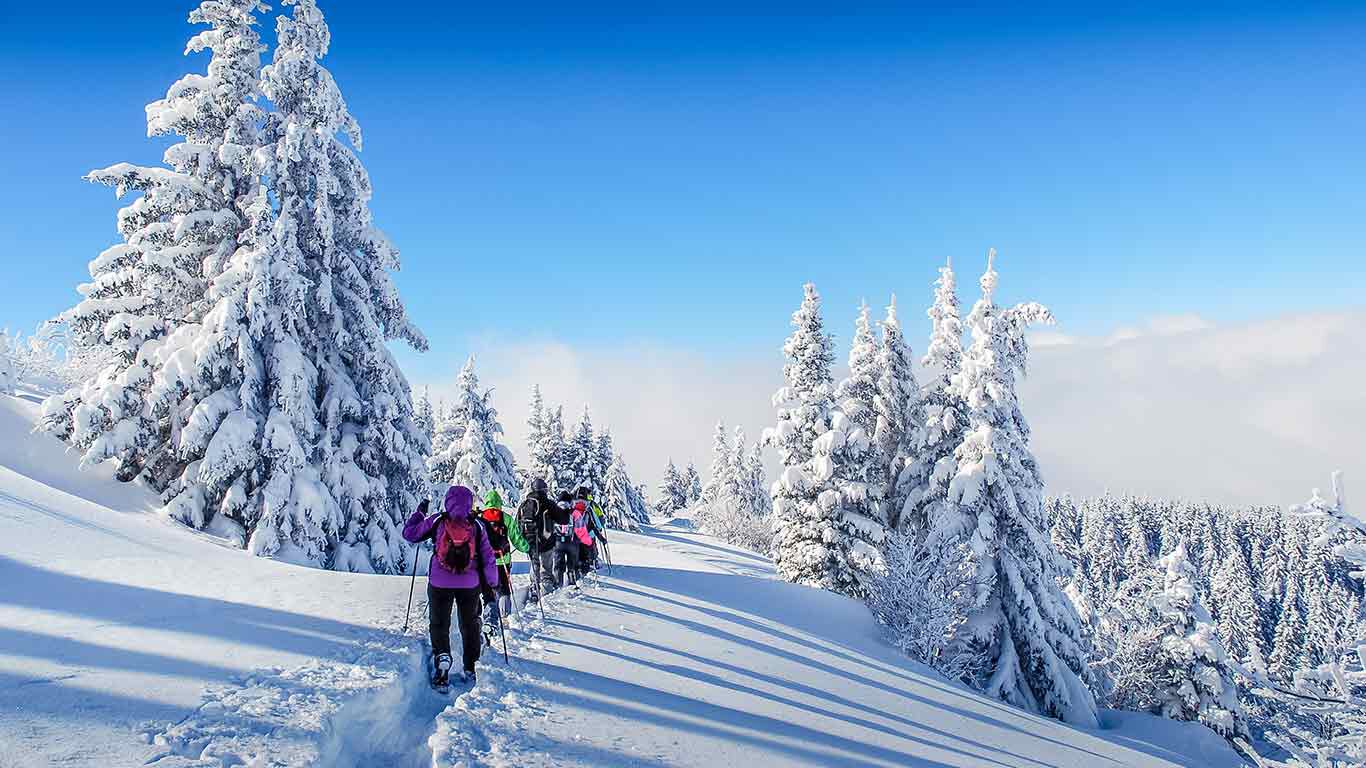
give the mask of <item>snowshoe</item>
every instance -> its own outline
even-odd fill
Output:
[[[448,654],[440,654],[437,658],[435,664],[435,670],[432,678],[431,685],[438,693],[446,694],[450,692],[449,671],[452,665],[452,657]]]

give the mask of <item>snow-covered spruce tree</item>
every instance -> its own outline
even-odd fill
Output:
[[[762,554],[768,554],[772,551],[773,533],[772,517],[773,513],[772,501],[769,492],[761,446],[757,443],[751,447],[744,464],[744,474],[747,485],[746,493],[751,505],[752,519],[746,527],[742,536],[732,543]]]
[[[462,452],[465,435],[471,422],[483,418],[485,402],[471,356],[466,361],[457,377],[455,402],[438,415],[432,453],[428,461],[431,488],[429,497],[437,501],[444,496],[445,489],[452,484]]]
[[[558,406],[552,411],[548,411],[544,441],[544,453],[549,459],[549,465],[553,476],[546,478],[552,489],[572,490],[577,479],[571,468],[572,458],[569,443],[566,437],[562,406]]]
[[[860,307],[848,361],[850,376],[839,383],[835,394],[837,405],[847,418],[871,437],[875,432],[878,415],[874,408],[874,404],[880,372],[879,347],[872,331],[868,305],[865,300]]]
[[[1115,674],[1110,703],[1123,708],[1146,710],[1174,719],[1200,722],[1228,738],[1246,737],[1247,726],[1234,677],[1234,666],[1218,637],[1211,618],[1198,598],[1194,582],[1195,570],[1183,541],[1179,544],[1159,561],[1159,571],[1153,572],[1150,567],[1125,579],[1108,622],[1117,635],[1111,667]]]
[[[428,391],[425,387],[422,395],[416,402],[414,408],[414,420],[418,429],[427,436],[429,441],[435,440],[435,425],[436,421],[432,403]]]
[[[529,476],[531,480],[542,479],[553,483],[555,474],[554,467],[555,457],[548,440],[548,414],[545,407],[540,387],[537,383],[532,388],[528,419],[527,445],[529,460]]]
[[[923,536],[934,507],[944,505],[950,479],[956,470],[954,452],[960,443],[967,423],[966,406],[953,383],[961,368],[963,356],[962,339],[963,328],[960,317],[951,260],[940,271],[933,304],[928,311],[932,324],[932,336],[923,362],[928,377],[923,389],[921,412],[922,426],[913,436],[907,462],[899,475],[894,495],[904,500],[898,521],[899,529]]]
[[[987,653],[989,672],[978,683],[988,695],[1073,723],[1094,727],[1097,721],[1086,644],[1075,609],[1059,587],[1060,558],[1045,533],[1042,509],[1042,480],[1029,446],[1029,429],[1016,399],[1016,374],[1026,369],[1028,347],[1024,332],[1030,324],[1053,320],[1047,309],[1031,302],[1003,311],[993,301],[997,280],[992,253],[981,281],[982,294],[969,317],[973,342],[951,387],[969,408],[969,423],[962,443],[955,452],[956,472],[949,486],[947,507],[930,520],[930,551],[941,558],[948,542],[965,542],[972,554],[976,587],[972,609],[960,640]]]
[[[1216,627],[1221,643],[1232,658],[1241,661],[1263,653],[1261,646],[1263,635],[1261,623],[1262,612],[1253,589],[1253,580],[1246,561],[1238,552],[1223,558],[1211,585],[1210,604],[1217,607],[1218,613]]]
[[[1082,507],[1082,549],[1086,556],[1085,567],[1090,592],[1098,597],[1112,594],[1123,577],[1124,542],[1119,534],[1123,523],[1118,500],[1107,492],[1102,496],[1084,500]]]
[[[256,339],[266,375],[264,419],[258,419],[265,479],[260,507],[248,546],[256,555],[283,556],[311,537],[310,526],[336,540],[331,566],[348,570],[402,571],[408,548],[397,528],[427,490],[425,459],[430,446],[415,424],[411,392],[386,342],[398,338],[423,351],[428,342],[410,322],[389,272],[399,267],[398,252],[371,221],[371,180],[354,152],[362,147],[360,130],[330,73],[319,63],[330,46],[330,32],[314,0],[284,0],[293,7],[291,16],[278,18],[274,60],[261,71],[262,90],[276,109],[265,123],[266,146],[256,154],[262,162],[266,189],[256,205],[273,200],[276,212],[264,257],[285,290],[273,297],[301,315],[304,323],[290,326],[268,324]],[[340,524],[334,533],[319,523],[318,509],[332,503],[340,510]],[[231,304],[222,300],[215,309],[229,311]]]
[[[639,530],[641,525],[649,523],[650,513],[645,501],[632,483],[624,459],[618,454],[607,470],[602,491],[594,497],[606,516],[608,527],[633,531]]]
[[[118,478],[127,482],[139,476],[159,491],[181,479],[189,486],[197,482],[184,476],[190,461],[182,455],[202,452],[202,446],[184,446],[181,433],[190,414],[216,390],[210,385],[184,387],[186,356],[167,351],[167,338],[181,326],[203,322],[211,300],[205,290],[234,257],[255,215],[248,210],[258,199],[258,170],[251,156],[260,144],[259,72],[262,47],[256,29],[256,12],[266,9],[258,0],[207,0],[190,13],[189,23],[209,26],[190,39],[185,53],[212,52],[205,74],[187,74],[170,86],[164,98],[146,105],[148,135],[181,137],[163,153],[164,167],[144,167],[121,163],[91,172],[86,179],[114,187],[120,197],[131,191],[143,193],[118,213],[118,228],[125,241],[104,251],[88,265],[92,281],[78,287],[84,299],[57,319],[69,328],[72,348],[105,348],[110,362],[95,377],[45,402],[41,427],[80,450],[84,467],[113,460]],[[226,485],[199,491],[206,497],[191,517],[201,526],[223,500]],[[230,392],[205,408],[214,423],[236,405]],[[151,394],[154,385],[179,391],[155,402]]]
[[[431,442],[432,448],[429,461],[429,467],[437,462],[440,457],[448,453],[452,445],[463,435],[464,419],[460,417],[460,411],[454,406],[449,406],[443,401],[439,401],[433,408],[433,434]],[[433,473],[431,478],[434,484],[443,477],[449,477],[453,470],[453,465],[440,467],[439,474]]]
[[[770,500],[765,482],[761,451],[758,445],[747,446],[742,429],[737,427],[731,453],[730,466],[727,471],[727,482],[723,490],[709,506],[708,531],[727,543],[765,554],[770,552],[773,538]]]
[[[840,535],[835,523],[835,504],[818,502],[821,494],[830,489],[831,466],[815,467],[814,443],[829,430],[833,407],[833,338],[825,333],[820,310],[820,298],[813,284],[804,286],[804,302],[792,317],[793,333],[785,342],[784,386],[776,392],[772,400],[777,412],[777,424],[764,432],[764,444],[777,449],[783,470],[771,489],[774,528],[773,557],[779,574],[788,581],[835,590],[841,585],[830,547]]]
[[[1079,508],[1070,495],[1046,499],[1047,516],[1050,520],[1050,538],[1054,546],[1064,558],[1075,565],[1082,563],[1081,532],[1082,517]]]
[[[834,521],[835,536],[826,543],[835,570],[836,590],[853,597],[865,598],[872,582],[884,566],[881,554],[887,533],[875,490],[879,466],[868,457],[874,452],[871,436],[838,409],[831,414],[830,429],[813,444],[813,474],[828,486],[817,498],[817,502]]]
[[[597,464],[601,469],[601,483],[605,483],[606,472],[616,458],[616,454],[610,428],[604,428],[598,436],[596,447]]]
[[[701,494],[698,500],[702,505],[709,504],[718,494],[725,481],[725,473],[729,463],[729,434],[723,421],[718,421],[715,427],[712,450],[712,456],[707,480],[703,484]]]
[[[1183,543],[1159,561],[1159,567],[1164,570],[1164,590],[1153,599],[1153,606],[1164,633],[1158,647],[1152,649],[1163,667],[1163,673],[1157,681],[1158,713],[1166,717],[1181,720],[1197,720],[1225,737],[1247,736],[1247,729],[1229,660],[1206,610],[1199,601],[1194,584],[1195,571]]]
[[[461,380],[469,389],[462,389],[459,402],[462,408],[466,408],[463,435],[453,444],[447,458],[454,458],[453,471],[446,485],[462,485],[472,489],[479,496],[490,491],[498,491],[510,508],[515,506],[521,497],[513,452],[500,440],[504,430],[491,403],[491,390],[480,394],[471,358],[466,365],[468,376],[462,371]]]
[[[1304,651],[1306,643],[1306,609],[1302,594],[1304,564],[1303,555],[1295,558],[1288,564],[1285,579],[1285,590],[1280,600],[1279,615],[1273,637],[1272,649],[1267,659],[1269,672],[1281,680],[1290,680],[1296,671],[1304,666]],[[1286,537],[1291,540],[1290,551],[1298,551],[1300,536],[1292,534]]]
[[[879,383],[882,377],[882,356],[870,324],[868,307],[865,302],[860,309],[849,359],[850,376],[839,384],[836,391],[837,410],[832,419],[832,428],[815,445],[816,455],[830,457],[833,473],[832,480],[838,493],[840,549],[847,549],[848,556],[840,558],[847,568],[851,583],[841,591],[856,596],[865,596],[882,563],[881,550],[886,542],[886,513],[882,503],[886,494],[887,466],[899,452],[894,446],[890,458],[885,456],[873,438],[884,414],[878,407]]]
[[[427,441],[415,424],[411,393],[385,345],[389,339],[403,339],[422,350],[427,342],[408,321],[387,271],[398,267],[397,254],[370,221],[368,178],[352,151],[336,137],[344,129],[358,148],[359,135],[330,76],[317,62],[327,48],[327,27],[310,1],[279,22],[274,63],[261,71],[261,89],[277,109],[260,127],[242,122],[232,131],[252,141],[224,142],[215,157],[250,167],[250,174],[236,173],[235,201],[244,228],[234,236],[235,250],[196,250],[206,284],[181,320],[165,322],[163,336],[143,339],[135,355],[149,382],[141,415],[166,441],[155,455],[143,450],[141,477],[163,490],[167,514],[192,526],[205,527],[243,543],[253,554],[345,570],[392,572],[402,569],[409,548],[396,529],[425,489]],[[161,119],[174,123],[232,89],[196,79],[185,88],[172,89],[171,99],[191,99]],[[249,25],[245,9],[226,3],[205,3],[205,13],[232,15],[231,25]],[[189,151],[200,168],[215,154],[196,147]],[[223,45],[226,32],[217,28],[206,45]],[[245,122],[253,108],[239,105],[232,118]],[[240,58],[257,62],[258,43]],[[196,89],[210,88],[214,95],[196,98]],[[204,220],[226,221],[229,211]],[[233,48],[244,45],[239,29]],[[194,227],[183,220],[176,231]]]
[[[899,484],[897,479],[910,458],[912,449],[918,450],[924,415],[921,410],[921,391],[914,374],[910,348],[905,342],[898,318],[896,298],[893,294],[880,328],[874,407],[876,417],[872,436],[881,473],[878,479],[884,517],[890,531],[899,529],[903,509],[909,489]]]
[[[686,505],[690,506],[696,503],[701,499],[703,491],[703,485],[698,471],[694,462],[689,462],[682,476],[682,480],[683,486],[686,490]]]
[[[599,453],[589,409],[586,404],[581,417],[566,447],[567,460],[562,475],[565,482],[564,488],[571,490],[579,486],[585,486],[591,489],[600,488],[607,468],[599,464]]]
[[[687,506],[686,490],[681,477],[674,462],[670,459],[658,490],[658,497],[655,504],[655,512],[662,517],[670,517]]]

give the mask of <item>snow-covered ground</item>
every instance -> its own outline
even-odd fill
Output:
[[[716,543],[675,521],[611,539],[614,567],[577,594],[558,593],[539,611],[526,611],[510,634],[511,666],[491,648],[481,663],[479,686],[455,700],[437,696],[424,684],[421,583],[410,633],[401,633],[409,579],[329,573],[257,559],[149,514],[152,498],[97,471],[80,472],[59,443],[30,433],[37,400],[0,396],[0,767],[44,766],[447,766],[1019,766],[1236,766],[1240,761],[1205,728],[1128,713],[1106,713],[1107,731],[1085,732],[1016,710],[946,682],[882,644],[866,608],[842,597],[776,581],[766,559]]]

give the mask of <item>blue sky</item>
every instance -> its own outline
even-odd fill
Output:
[[[1366,141],[1366,6],[1346,3],[1202,3],[1196,12],[1173,4],[1002,6],[974,4],[953,12],[906,3],[829,4],[643,3],[368,3],[322,0],[334,34],[330,67],[366,133],[363,159],[374,178],[376,219],[404,253],[401,290],[436,354],[402,357],[416,379],[455,369],[476,338],[542,338],[594,350],[634,341],[739,356],[776,351],[804,280],[818,283],[842,339],[860,297],[880,306],[896,290],[918,321],[939,261],[951,254],[969,288],[987,246],[999,248],[1004,299],[1039,299],[1054,308],[1068,332],[1100,335],[1151,316],[1194,312],[1220,323],[1313,309],[1360,306],[1366,282]],[[203,60],[182,58],[190,2],[112,3],[75,1],[57,15],[40,3],[0,10],[0,229],[6,249],[0,324],[24,329],[72,304],[87,261],[115,241],[113,195],[80,179],[89,169],[120,161],[155,162],[162,144],[145,139],[142,106]]]

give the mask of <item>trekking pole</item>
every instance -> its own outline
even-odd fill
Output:
[[[416,567],[421,551],[421,544],[419,543],[415,548],[415,554],[410,585],[410,592],[407,609],[405,612],[405,623],[402,631],[405,635],[409,626],[412,602],[415,589]]]
[[[541,566],[541,561],[538,555],[536,559],[536,573],[535,586],[537,598],[537,602],[543,623],[545,623],[543,582],[543,576],[540,572]]]
[[[503,642],[503,651],[506,665],[510,666],[510,662],[508,652],[508,647],[505,623],[498,600],[495,596],[493,603],[496,617],[498,618],[498,623]]]

